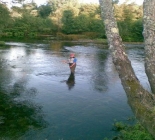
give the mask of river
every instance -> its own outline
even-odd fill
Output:
[[[113,123],[116,121],[120,121],[129,123],[128,120],[134,116],[130,107],[128,104],[127,98],[117,73],[113,64],[110,52],[101,45],[90,43],[85,44],[77,43],[63,43],[57,42],[48,44],[30,43],[7,42],[5,47],[0,47],[0,92],[1,96],[0,101],[1,101],[0,110],[0,139],[14,140],[101,140],[105,138],[112,138],[116,133],[113,129]],[[148,80],[144,71],[144,49],[143,45],[126,44],[126,50],[135,72],[141,83],[147,90],[150,90]],[[77,65],[74,77],[70,77],[70,71],[68,65],[62,62],[67,59],[71,52],[75,53],[77,60]]]

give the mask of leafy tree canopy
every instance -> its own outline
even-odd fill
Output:
[[[50,14],[52,10],[50,6],[51,5],[45,4],[47,5],[42,5],[38,7],[38,11],[40,16],[44,18],[48,17]]]
[[[7,26],[8,22],[9,24],[10,17],[10,13],[6,6],[6,5],[0,3],[0,31],[3,27]]]

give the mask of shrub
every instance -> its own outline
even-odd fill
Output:
[[[4,41],[0,41],[0,45],[5,45],[5,42]]]
[[[120,132],[118,136],[114,137],[113,140],[154,140],[153,136],[139,123],[138,123],[134,125],[128,125],[121,122],[116,122],[114,125],[116,131]]]

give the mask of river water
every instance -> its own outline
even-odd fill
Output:
[[[0,92],[1,96],[0,101],[0,139],[14,140],[102,140],[106,137],[111,138],[117,133],[113,129],[113,123],[116,121],[128,122],[128,119],[134,116],[130,107],[128,104],[127,98],[119,78],[112,61],[111,55],[108,49],[103,49],[101,45],[90,43],[85,44],[61,43],[60,42],[47,44],[7,42],[5,48],[0,47]],[[135,71],[142,85],[148,90],[150,90],[147,78],[144,71],[144,52],[143,45],[134,45],[126,44],[127,53]],[[76,71],[74,77],[70,77],[70,71],[68,65],[62,62],[63,60],[67,60],[69,55],[72,52],[76,53],[77,63]]]

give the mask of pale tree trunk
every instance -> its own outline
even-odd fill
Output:
[[[124,45],[123,45],[121,37],[120,37],[118,29],[116,19],[115,21],[113,9],[112,2],[111,0],[100,0],[101,12],[102,17],[104,21],[106,33],[110,49],[112,50],[113,60],[114,63],[119,74],[119,76],[125,80],[133,81],[131,80],[133,80],[139,83],[135,74],[131,66],[131,63],[126,54],[124,49]],[[122,72],[123,71],[125,72]]]
[[[118,30],[117,23],[114,17],[114,13],[113,9],[112,0],[99,0],[101,8],[101,13],[105,26],[106,33],[110,49],[111,49],[112,54],[113,62],[117,70],[122,83],[124,89],[128,97],[128,101],[135,115],[140,121],[155,138],[155,100],[154,95],[151,94],[147,91],[141,86],[139,81],[137,78],[131,65],[131,63],[127,56],[125,52],[124,46]]]
[[[143,7],[143,15],[144,13],[143,20],[144,24],[142,25],[144,25],[144,29],[143,33],[145,42],[145,54],[146,52],[145,67],[146,73],[148,77],[152,91],[154,94],[155,92],[155,0],[144,0]]]

